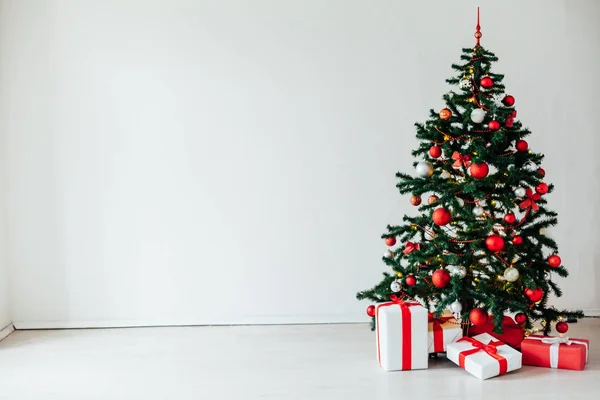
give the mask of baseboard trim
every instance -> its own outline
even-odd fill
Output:
[[[262,317],[240,318],[228,320],[174,320],[160,319],[154,320],[150,319],[138,320],[108,320],[86,321],[13,321],[16,330],[70,329],[131,328],[137,327],[196,326],[224,326],[247,325],[268,325],[321,324],[341,324],[364,323],[368,323],[368,317],[361,315],[346,315],[348,316],[296,317]]]
[[[588,309],[583,311],[586,316],[591,316],[596,317],[600,316],[600,309]]]
[[[215,326],[250,325],[292,325],[296,324],[300,325],[317,324],[341,324],[366,323],[370,320],[365,315],[344,315],[340,316],[304,316],[282,317],[261,317],[239,318],[228,320],[182,320],[154,319],[132,320],[107,320],[85,321],[13,321],[14,329],[19,330],[69,329],[91,329],[114,328],[155,327],[161,327],[172,326],[176,327],[191,326]],[[583,311],[586,316],[600,316],[600,309],[588,309]]]
[[[7,337],[13,332],[14,332],[15,329],[12,323],[8,325],[1,330],[0,331],[0,341],[4,340]]]

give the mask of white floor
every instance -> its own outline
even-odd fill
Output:
[[[585,371],[580,372],[529,367],[502,377],[482,382],[466,373],[444,358],[430,362],[430,370],[388,373],[381,371],[375,360],[374,337],[366,325],[310,325],[150,328],[43,331],[17,331],[0,343],[0,399],[62,399],[194,399],[211,400],[232,399],[241,400],[264,399],[369,399],[487,399],[558,399],[565,400],[597,398],[600,382],[600,320],[587,319],[577,324],[571,324],[571,337],[589,337],[592,341],[591,360]]]

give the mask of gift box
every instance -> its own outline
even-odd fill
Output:
[[[405,370],[424,369],[428,368],[428,346],[427,335],[428,311],[417,302],[408,302],[391,295],[392,302],[377,304],[376,309],[376,320],[377,352],[379,364],[387,371],[396,370]]]
[[[445,352],[447,344],[454,342],[463,336],[463,331],[461,325],[451,313],[447,312],[440,318],[434,318],[432,313],[429,314],[428,333],[428,349],[429,353]]]
[[[521,343],[524,340],[525,334],[524,330],[510,317],[504,316],[502,325],[503,333],[498,333],[494,332],[495,326],[491,318],[489,318],[488,322],[484,324],[469,327],[467,336],[472,337],[485,333],[489,334],[496,339],[516,349],[520,349]]]
[[[471,374],[482,380],[491,378],[521,368],[522,360],[521,353],[509,346],[497,340],[490,335],[485,333],[472,337],[464,337],[455,342],[447,345],[447,358],[454,362]]]
[[[567,337],[556,337],[533,335],[529,335],[522,343],[521,349],[523,358],[523,364],[551,368],[578,370],[583,370],[588,360],[589,354],[589,340],[585,339],[571,339]]]

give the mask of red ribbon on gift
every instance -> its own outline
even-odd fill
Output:
[[[418,243],[414,243],[409,241],[410,242],[407,242],[404,251],[403,249],[403,253],[407,255],[415,250],[420,250],[420,244]]]
[[[532,189],[528,188],[527,190],[526,188],[526,193],[527,199],[520,203],[520,208],[523,209],[530,207],[535,211],[539,210],[539,206],[534,202],[541,200],[541,195],[537,193],[533,193]]]
[[[458,342],[465,341],[469,342],[475,348],[470,350],[466,350],[459,353],[459,366],[464,369],[465,365],[465,360],[467,356],[474,354],[480,351],[484,351],[499,362],[499,375],[505,374],[508,369],[508,364],[507,360],[503,357],[497,354],[497,346],[505,344],[499,341],[493,341],[486,345],[476,339],[467,337],[464,337],[460,339],[459,338]]]
[[[441,325],[445,323],[449,320],[455,318],[452,316],[438,318],[434,318],[432,313],[429,313],[428,317],[428,321],[433,323],[432,327],[433,329],[433,336],[434,352],[443,352],[444,348],[443,329]]]
[[[456,151],[452,154],[451,158],[454,160],[453,167],[459,167],[463,165],[467,168],[471,165],[471,159],[470,155],[466,155],[464,156],[459,153]]]
[[[420,306],[421,304],[417,302],[408,302],[392,294],[390,297],[391,302],[379,304],[376,309],[376,314],[377,332],[379,332],[378,321],[379,321],[378,315],[381,307],[399,305],[401,310],[402,326],[402,370],[408,370],[412,369],[412,324],[410,307],[415,306]],[[380,342],[379,333],[377,334],[378,360],[381,365],[380,349]]]

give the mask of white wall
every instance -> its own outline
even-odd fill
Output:
[[[8,236],[6,255],[10,269],[12,317],[20,327],[107,325],[347,321],[364,321],[364,306],[354,300],[354,293],[377,282],[384,268],[379,258],[385,249],[379,237],[387,223],[399,222],[403,214],[416,212],[394,187],[396,170],[410,171],[410,150],[416,146],[412,124],[427,117],[429,108],[439,109],[452,62],[457,62],[462,47],[472,46],[476,2],[325,0],[187,0],[2,0],[0,25],[1,127],[5,145],[1,151],[8,171],[5,193]],[[594,117],[598,112],[600,37],[598,1],[523,1],[482,2],[483,43],[501,58],[496,71],[506,73],[506,84],[517,100],[518,115],[535,133],[529,145],[547,154],[547,177],[558,186],[550,205],[560,213],[560,225],[553,231],[572,276],[561,283],[567,295],[555,304],[600,310],[599,275],[600,248],[595,232],[600,220],[597,209],[600,135]]]

